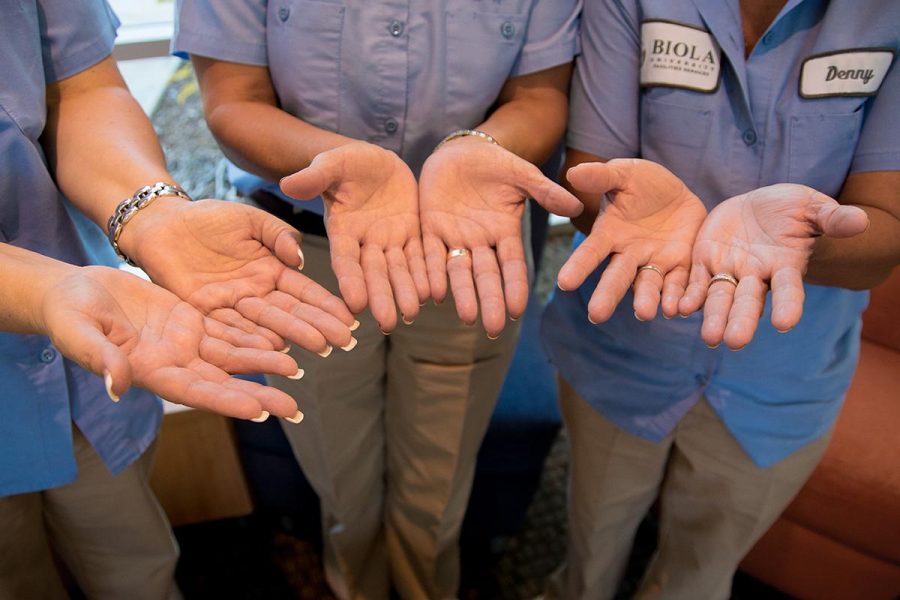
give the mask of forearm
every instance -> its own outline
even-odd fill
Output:
[[[9,245],[0,243],[0,330],[17,333],[46,334],[42,316],[42,305],[46,292],[64,277],[78,268],[33,252]]]

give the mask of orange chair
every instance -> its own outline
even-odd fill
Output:
[[[822,461],[792,504],[744,559],[741,569],[756,578],[797,598],[892,600],[900,598],[900,268],[887,281],[873,291],[870,304],[863,317],[864,321],[860,361],[831,443]]]

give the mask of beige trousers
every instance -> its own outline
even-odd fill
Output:
[[[148,484],[153,448],[116,476],[112,476],[97,453],[77,428],[73,427],[75,453],[79,472],[77,480],[69,484],[40,492],[0,497],[0,600],[35,600],[68,598],[54,565],[53,552],[63,561],[88,599],[131,600],[163,600],[181,597],[173,580],[178,550],[168,522]]]
[[[569,497],[570,524],[568,562],[550,596],[594,600],[613,597],[623,574],[638,525],[659,496],[660,519],[658,549],[634,598],[710,600],[730,598],[732,577],[741,559],[779,516],[804,484],[826,449],[830,433],[768,468],[756,467],[705,400],[698,402],[664,441],[654,443],[626,433],[589,406],[566,382],[560,379],[560,401],[572,451]]]
[[[390,336],[383,335],[369,313],[359,316],[358,345],[349,354],[337,349],[326,359],[305,351],[291,351],[306,373],[300,381],[272,377],[270,382],[293,396],[306,417],[300,425],[283,424],[296,457],[322,502],[326,576],[335,594],[342,599],[380,600],[388,598],[391,582],[402,598],[409,600],[437,600],[456,597],[459,577],[458,537],[473,480],[475,459],[511,359],[518,333],[516,323],[510,323],[499,340],[489,341],[480,324],[469,328],[460,322],[450,298],[441,305],[425,304],[412,327],[401,324]],[[339,291],[331,268],[326,239],[307,234],[303,244],[306,261],[304,273],[332,291]]]

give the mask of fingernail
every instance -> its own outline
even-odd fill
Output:
[[[390,334],[390,332],[387,332],[380,328],[379,329],[383,336],[389,336]]]
[[[304,414],[298,409],[293,417],[284,417],[284,421],[285,420],[291,423],[296,424],[300,423],[304,419]]]
[[[487,334],[487,338],[492,341],[499,339],[499,338],[501,334],[499,334],[496,336],[492,336],[489,334]]]
[[[730,348],[728,349],[732,352],[737,352],[743,349],[745,347],[741,346],[743,347],[734,348]]]
[[[514,322],[518,321],[520,317],[514,317],[510,316],[510,321]]]
[[[285,354],[286,354],[290,352],[291,348],[291,345],[289,344],[282,349],[278,351]]]
[[[305,258],[302,249],[298,248],[297,252],[300,259],[300,263],[297,269],[301,271],[304,267],[305,263]]]
[[[407,319],[404,315],[402,318],[403,323],[407,325],[411,325],[414,323],[414,319]]]
[[[333,346],[329,344],[324,351],[317,353],[320,357],[325,358],[327,358],[331,354],[333,350]]]
[[[673,317],[666,315],[664,312],[663,314],[663,318],[667,320],[669,320]]]
[[[348,352],[352,350],[356,347],[358,343],[357,339],[351,336],[351,341],[346,345],[341,347],[342,351]]]
[[[120,398],[119,396],[115,394],[112,388],[113,383],[111,374],[107,371],[104,371],[104,377],[105,389],[110,399],[114,402],[119,402]]]
[[[646,320],[639,317],[636,311],[634,311],[634,318],[639,321],[643,322]]]
[[[298,380],[302,378],[304,376],[305,372],[302,368],[298,368],[297,372],[293,375],[286,376],[290,379],[294,380]]]
[[[791,332],[791,328],[785,329],[784,330],[776,328],[776,331],[781,334],[784,334],[789,332],[790,330]]]
[[[589,314],[588,316],[588,321],[593,325],[597,325],[600,323],[598,322],[593,320]]]
[[[710,349],[716,349],[718,348],[720,344],[712,345],[706,344],[706,346]]]
[[[265,421],[269,418],[270,414],[268,411],[263,410],[258,417],[250,419],[250,420],[254,422],[261,423]]]
[[[349,327],[349,328],[351,332],[355,331],[360,327],[360,323],[358,320],[354,320],[353,324]]]
[[[689,315],[687,315],[679,313],[679,317],[684,318],[685,318],[685,319],[689,317]]]

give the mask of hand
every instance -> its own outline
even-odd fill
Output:
[[[331,252],[332,268],[338,280],[342,296],[352,311],[358,313],[368,305],[383,332],[390,332],[397,325],[397,307],[407,325],[413,322],[429,293],[421,240],[416,182],[407,165],[393,152],[365,142],[353,142],[319,154],[306,169],[282,179],[281,188],[285,194],[298,199],[309,199],[321,195],[325,202],[325,221]]]
[[[670,318],[677,314],[678,304],[687,284],[692,246],[696,235],[707,214],[702,202],[672,173],[660,165],[642,159],[617,159],[604,163],[584,163],[570,169],[566,176],[575,189],[592,194],[608,194],[588,236],[561,268],[558,278],[559,287],[564,290],[575,290],[612,253],[611,258],[591,298],[588,308],[589,319],[596,324],[608,320],[630,287],[634,286],[633,306],[636,318],[643,320],[654,319],[661,301],[664,316]],[[660,270],[650,268],[639,269],[649,264]]]
[[[146,271],[153,281],[171,291],[206,315],[245,331],[266,336],[274,348],[283,348],[285,338],[310,351],[326,354],[331,346],[350,347],[354,344],[350,329],[355,319],[342,301],[296,270],[303,265],[298,232],[268,213],[242,204],[213,200],[190,202],[163,197],[138,213],[124,229],[119,245]]]
[[[498,145],[474,138],[459,138],[441,146],[426,160],[420,176],[419,192],[423,232],[430,285],[434,299],[439,302],[446,298],[448,274],[459,317],[467,324],[474,324],[478,315],[478,299],[481,303],[482,320],[487,333],[491,338],[499,336],[505,324],[507,310],[512,318],[518,318],[525,312],[529,292],[526,257],[522,241],[521,223],[527,197],[532,197],[549,211],[566,216],[577,216],[583,207],[575,197],[543,176],[538,168]],[[448,249],[466,249],[469,254],[448,259]]]
[[[839,238],[853,237],[868,228],[868,217],[861,208],[839,205],[835,200],[808,187],[796,184],[778,184],[754,190],[726,200],[713,209],[700,230],[694,248],[689,287],[679,305],[681,314],[689,314],[704,306],[704,318],[701,334],[704,341],[715,348],[723,339],[730,349],[740,349],[751,341],[764,308],[767,291],[771,285],[773,306],[771,320],[777,330],[785,332],[794,327],[801,318],[804,298],[803,277],[817,236],[823,234]],[[711,277],[720,273],[730,274],[740,282],[736,287],[728,281],[718,281],[710,285]]]
[[[294,399],[278,390],[230,377],[228,373],[266,372],[294,377],[302,374],[294,360],[285,354],[270,349],[265,339],[227,326],[207,317],[166,290],[127,273],[103,267],[84,267],[63,278],[45,293],[41,307],[44,328],[59,351],[94,373],[105,377],[109,394],[115,401],[133,383],[174,402],[239,418],[260,420],[270,413],[292,419],[300,418]]]

